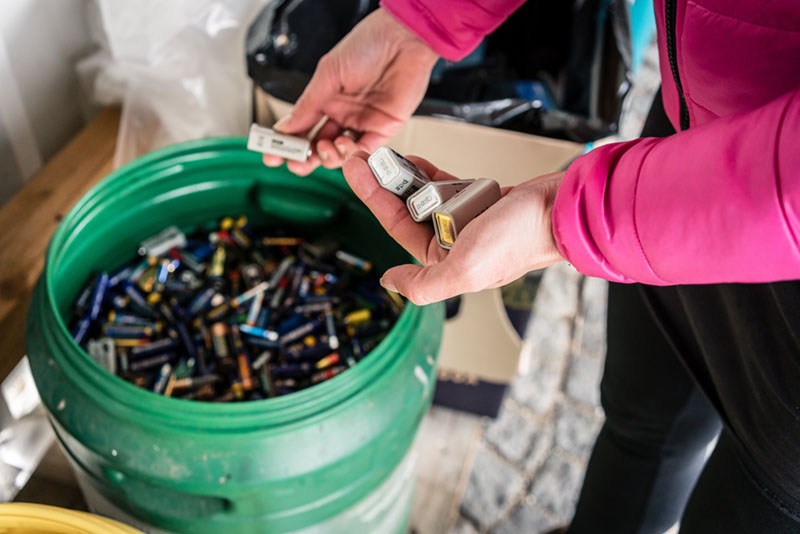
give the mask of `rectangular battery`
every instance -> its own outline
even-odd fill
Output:
[[[279,133],[271,129],[254,124],[252,124],[249,133],[247,146],[248,150],[278,156],[284,158],[302,162],[306,161],[311,154],[311,143],[308,139]]]
[[[430,182],[428,176],[414,164],[387,146],[381,146],[368,159],[369,166],[381,186],[390,191],[404,200]]]
[[[433,221],[437,240],[440,246],[446,249],[451,249],[456,240],[458,235],[469,222],[487,209],[500,199],[501,195],[499,184],[493,180],[481,177],[457,193],[440,207],[433,212]]]
[[[466,180],[458,180],[434,181],[430,182],[407,198],[407,207],[411,216],[416,222],[420,222],[430,219],[434,210],[442,205],[460,191],[466,187],[475,180],[470,179]]]

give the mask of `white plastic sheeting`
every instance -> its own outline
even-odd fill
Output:
[[[78,63],[77,69],[84,87],[94,102],[100,105],[122,103],[122,118],[114,163],[117,167],[145,153],[177,142],[223,135],[245,135],[251,118],[251,84],[246,74],[245,37],[248,26],[267,0],[188,0],[120,2],[115,0],[94,0],[89,12],[89,28],[100,49]]]

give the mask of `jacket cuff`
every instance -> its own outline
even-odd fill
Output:
[[[556,245],[562,256],[583,274],[621,283],[641,283],[653,285],[668,285],[652,269],[640,244],[636,229],[635,208],[635,193],[641,161],[652,146],[646,138],[634,141],[601,146],[575,160],[569,167],[557,194],[551,214],[551,220]]]

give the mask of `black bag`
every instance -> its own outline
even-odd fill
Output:
[[[616,132],[623,99],[631,83],[631,48],[626,0],[565,0],[559,1],[531,0],[513,14],[468,57],[456,64],[442,60],[434,69],[426,95],[415,114],[442,117],[489,126],[581,142],[589,142]],[[319,59],[363,18],[378,6],[378,0],[280,0],[265,7],[249,29],[246,42],[248,72],[256,85],[273,96],[294,103],[308,82]]]

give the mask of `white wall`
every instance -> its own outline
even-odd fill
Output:
[[[89,108],[82,97],[74,67],[76,62],[90,52],[93,46],[86,25],[87,0],[0,0],[0,206],[4,202],[80,129],[87,119]]]

